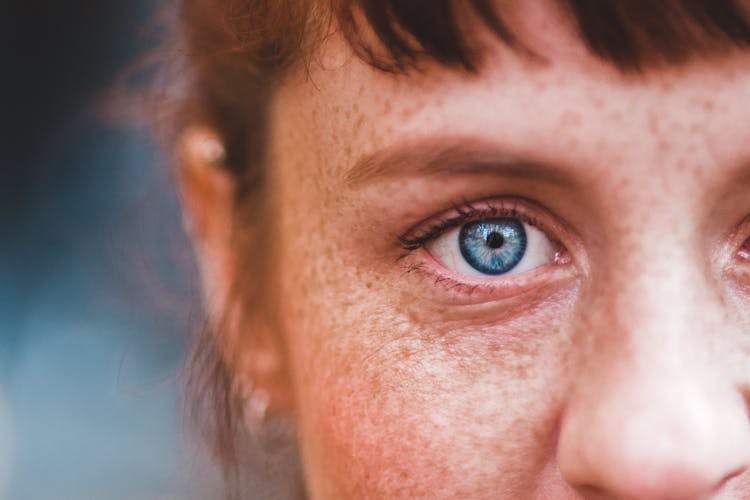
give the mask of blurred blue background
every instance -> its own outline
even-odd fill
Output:
[[[123,66],[151,49],[143,29],[153,17],[151,1],[87,0],[76,2],[6,0],[0,8],[0,45],[4,53],[0,73],[1,159],[0,182],[0,499],[218,499],[216,474],[185,428],[181,412],[180,371],[190,337],[201,321],[196,272],[163,159],[145,131],[101,119],[98,108]]]

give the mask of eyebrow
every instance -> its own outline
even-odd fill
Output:
[[[435,175],[443,176],[458,175],[493,175],[512,178],[537,180],[558,184],[573,184],[570,174],[559,166],[532,158],[509,154],[499,147],[486,141],[462,138],[434,138],[428,140],[406,143],[390,147],[362,157],[345,174],[344,178],[349,186],[358,186],[383,178],[392,178]]]

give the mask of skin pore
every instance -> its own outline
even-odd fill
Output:
[[[590,55],[552,9],[531,1],[521,16],[545,62],[528,60],[486,38],[486,58],[477,76],[426,64],[424,70],[404,76],[382,73],[359,60],[338,34],[328,37],[307,66],[289,76],[275,95],[270,114],[268,185],[271,223],[263,244],[273,245],[269,286],[288,384],[269,392],[295,415],[309,498],[613,498],[636,499],[745,498],[750,490],[750,425],[747,410],[750,369],[750,262],[745,244],[750,232],[750,53],[731,53],[625,76]],[[553,255],[521,272],[490,276],[465,272],[445,235],[469,221],[513,217],[546,235]],[[226,237],[204,245],[221,246]]]

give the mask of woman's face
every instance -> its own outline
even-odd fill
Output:
[[[272,271],[279,294],[281,333],[286,346],[307,483],[312,498],[625,498],[640,499],[745,498],[750,488],[750,425],[747,420],[750,385],[750,243],[750,101],[750,54],[734,54],[625,77],[589,56],[580,43],[541,12],[527,12],[536,46],[551,62],[534,64],[493,43],[477,76],[433,66],[407,78],[384,74],[359,61],[340,38],[333,36],[316,53],[309,68],[287,79],[272,105],[269,166],[276,254]]]

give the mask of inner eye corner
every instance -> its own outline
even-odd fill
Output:
[[[559,245],[555,248],[553,260],[553,264],[560,266],[569,265],[573,263],[573,258],[570,251],[563,245]]]
[[[736,258],[742,261],[750,262],[750,235],[747,234],[747,230],[738,229],[735,233],[728,238],[728,244],[735,248],[732,258]],[[746,222],[740,226],[742,227],[746,227]]]
[[[736,253],[737,257],[744,261],[750,262],[750,238],[747,238],[742,244]]]

